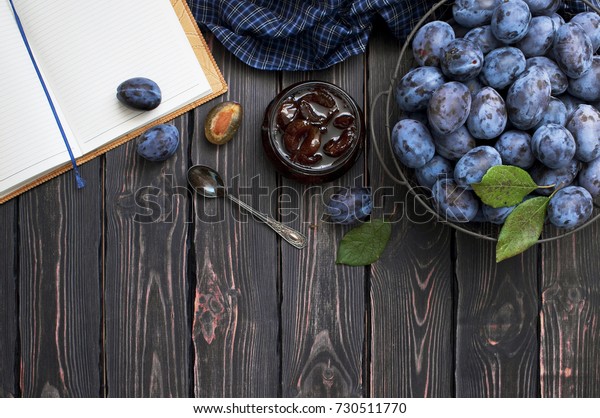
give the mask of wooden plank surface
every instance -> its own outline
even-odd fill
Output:
[[[180,132],[181,142],[176,155],[161,163],[149,162],[136,155],[134,140],[106,154],[104,248],[103,258],[104,278],[103,282],[105,370],[105,395],[112,397],[184,397],[189,395],[189,335],[187,304],[187,276],[189,201],[185,187],[188,141],[188,114],[173,122]]]
[[[571,236],[541,246],[541,331],[540,335],[541,369],[541,396],[546,397],[600,397],[600,272],[600,243],[598,239],[600,232],[600,224],[597,222],[591,226]]]
[[[192,332],[194,355],[194,395],[200,397],[276,397],[279,393],[279,359],[278,334],[279,330],[278,311],[278,257],[279,247],[277,235],[267,227],[252,218],[231,202],[222,199],[210,200],[197,196],[194,201],[193,266],[193,313]],[[276,202],[276,175],[263,153],[260,134],[260,128],[265,108],[276,93],[277,73],[254,70],[237,60],[210,36],[207,37],[216,60],[228,82],[230,93],[196,110],[191,151],[191,163],[208,165],[218,170],[233,193],[262,212],[273,215]],[[229,143],[219,146],[208,143],[204,137],[203,124],[209,110],[222,100],[235,100],[242,104],[244,112],[241,128]]]
[[[370,181],[374,191],[376,209],[372,217],[386,217],[395,220],[391,239],[381,260],[372,266],[369,293],[369,359],[369,395],[380,397],[447,397],[453,394],[453,354],[452,267],[450,247],[450,230],[434,221],[427,222],[424,218],[416,215],[419,209],[407,188],[397,184],[387,175],[375,152],[371,152],[369,161]],[[396,65],[401,44],[390,42],[391,33],[376,30],[369,44],[369,103],[372,103],[377,93],[387,90]],[[374,116],[376,139],[385,157],[385,166],[395,173],[392,156],[386,143],[385,121],[386,95],[377,106],[370,109]]]
[[[18,242],[17,218],[18,198],[0,206],[0,339],[0,398],[9,397],[14,397],[19,395],[18,387],[17,362],[18,317],[17,312],[17,273],[18,263],[16,247]]]
[[[537,277],[537,246],[523,254],[497,264],[495,260],[495,243],[472,238],[463,233],[457,233],[456,240],[457,319],[456,328],[456,397],[534,397],[539,395],[538,300]],[[482,232],[491,235],[498,233],[495,228],[486,227]]]
[[[323,201],[332,191],[331,186],[362,186],[366,183],[364,157],[347,173],[336,181],[317,187],[302,185],[284,178],[280,181],[284,189],[292,197],[289,206],[297,216],[290,217],[289,225],[307,234],[309,242],[307,248],[300,251],[284,243],[281,249],[282,296],[281,315],[282,343],[282,373],[283,397],[336,397],[359,396],[363,395],[363,356],[364,328],[365,268],[336,265],[335,260],[338,243],[349,228],[322,222],[323,212]],[[364,110],[364,56],[356,56],[325,71],[310,73],[284,73],[282,88],[302,80],[322,80],[332,82],[347,91]]]
[[[98,261],[101,239],[101,158],[81,166],[81,173],[88,185],[79,191],[76,187],[73,174],[69,172],[22,195],[19,199],[19,291],[19,313],[21,366],[20,389],[24,397],[95,397],[100,395],[100,379],[98,365],[100,357],[100,267]]]

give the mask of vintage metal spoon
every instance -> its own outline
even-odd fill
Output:
[[[188,171],[187,176],[190,186],[197,192],[207,198],[227,197],[234,202],[249,212],[258,219],[266,224],[293,246],[300,249],[305,247],[307,243],[307,239],[304,235],[297,231],[254,209],[234,196],[230,195],[225,189],[223,180],[215,170],[209,167],[200,165],[194,165]]]

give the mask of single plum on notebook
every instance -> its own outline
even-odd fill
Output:
[[[75,158],[82,160],[124,138],[130,138],[150,125],[173,117],[191,105],[196,105],[225,91],[226,86],[211,56],[203,60],[201,55],[210,55],[208,48],[200,53],[191,46],[190,34],[206,46],[183,0],[104,0],[100,2],[88,0],[12,0],[24,32],[60,120]],[[70,160],[66,146],[17,24],[9,0],[0,0],[0,56],[4,57],[0,70],[0,127],[0,202],[38,182],[49,174],[65,171]],[[116,88],[122,81],[133,77],[145,77],[155,81],[162,91],[162,102],[155,110],[141,111],[126,107],[116,99]],[[181,22],[183,13],[187,26]],[[215,84],[215,72],[219,77]]]

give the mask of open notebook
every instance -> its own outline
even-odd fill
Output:
[[[82,163],[137,136],[151,125],[165,122],[226,91],[227,87],[184,0],[12,0],[29,43],[58,113],[77,162]],[[18,194],[71,168],[69,155],[45,94],[27,51],[8,0],[0,0],[0,98],[0,204]],[[133,77],[145,77],[154,80],[162,90],[162,101],[159,107],[151,111],[140,111],[127,108],[115,98],[116,88],[123,81]]]

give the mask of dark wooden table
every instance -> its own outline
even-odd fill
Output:
[[[361,396],[394,397],[459,397],[600,396],[600,227],[599,223],[569,238],[536,247],[511,260],[496,265],[493,244],[470,237],[435,222],[420,223],[403,187],[394,187],[371,150],[336,185],[366,184],[391,189],[395,196],[377,200],[376,216],[395,210],[391,201],[406,202],[407,215],[394,225],[391,241],[382,259],[367,269],[334,265],[337,244],[347,229],[321,222],[323,188],[305,187],[277,176],[261,150],[260,129],[264,109],[279,90],[298,80],[316,79],[332,81],[347,90],[377,122],[378,139],[385,133],[383,110],[369,108],[375,94],[387,88],[401,46],[388,32],[377,30],[367,52],[325,71],[302,73],[256,71],[241,63],[208,34],[207,38],[231,91],[218,100],[239,100],[245,108],[244,123],[235,140],[219,148],[205,141],[201,127],[210,103],[175,120],[184,140],[176,156],[163,164],[147,163],[136,157],[133,141],[80,168],[89,185],[79,192],[68,173],[0,206],[0,397],[62,396],[262,397]],[[186,188],[186,168],[198,162],[216,167],[243,199],[309,234],[309,248],[299,252],[225,201],[196,201]]]

